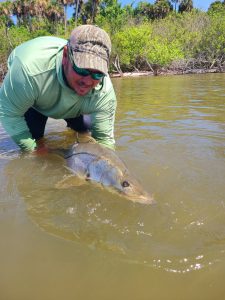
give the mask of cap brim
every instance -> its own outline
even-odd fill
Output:
[[[100,57],[89,53],[79,52],[74,52],[73,55],[74,61],[76,65],[80,68],[88,69],[92,69],[97,70],[107,75],[108,71],[108,65],[106,61]]]

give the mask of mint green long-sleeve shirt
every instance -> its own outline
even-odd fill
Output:
[[[85,96],[79,96],[64,83],[62,69],[62,62],[63,48],[67,42],[66,40],[54,37],[40,37],[24,43],[14,49],[8,60],[8,72],[4,80],[0,90],[0,120],[5,130],[10,136],[22,149],[29,150],[35,149],[37,143],[32,138],[31,134],[24,118],[25,112],[31,107],[46,116],[58,119],[74,118],[82,114],[89,114],[91,118],[91,131],[92,135],[98,142],[107,146],[113,148],[115,143],[114,138],[114,124],[116,105],[116,98],[110,78],[108,76],[104,77],[103,82]]]

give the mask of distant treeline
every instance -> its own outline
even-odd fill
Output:
[[[0,81],[4,76],[7,69],[6,60],[13,48],[25,41],[39,36],[52,35],[62,37],[67,39],[72,29],[81,24],[95,24],[105,29],[111,37],[112,43],[112,51],[110,73],[116,72],[122,74],[127,71],[151,71],[156,75],[161,72],[176,72],[183,73],[195,70],[215,70],[219,72],[225,71],[225,1],[213,1],[206,13],[194,8],[192,0],[157,0],[152,4],[142,1],[135,8],[132,4],[122,7],[118,0],[78,0],[72,1],[60,0],[17,0],[0,2]],[[67,10],[70,5],[74,12],[71,19],[67,19]]]

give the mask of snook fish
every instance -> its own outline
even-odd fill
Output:
[[[152,197],[146,192],[144,190],[139,183],[129,172],[125,165],[122,161],[116,154],[113,150],[104,147],[97,143],[76,143],[68,150],[63,151],[63,155],[66,162],[67,166],[75,175],[84,180],[91,181],[99,183],[105,187],[112,188],[120,194],[133,201],[147,204],[151,204],[155,203]]]

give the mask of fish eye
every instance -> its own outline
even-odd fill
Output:
[[[128,181],[123,181],[121,185],[123,186],[121,187],[129,187],[130,185]]]

